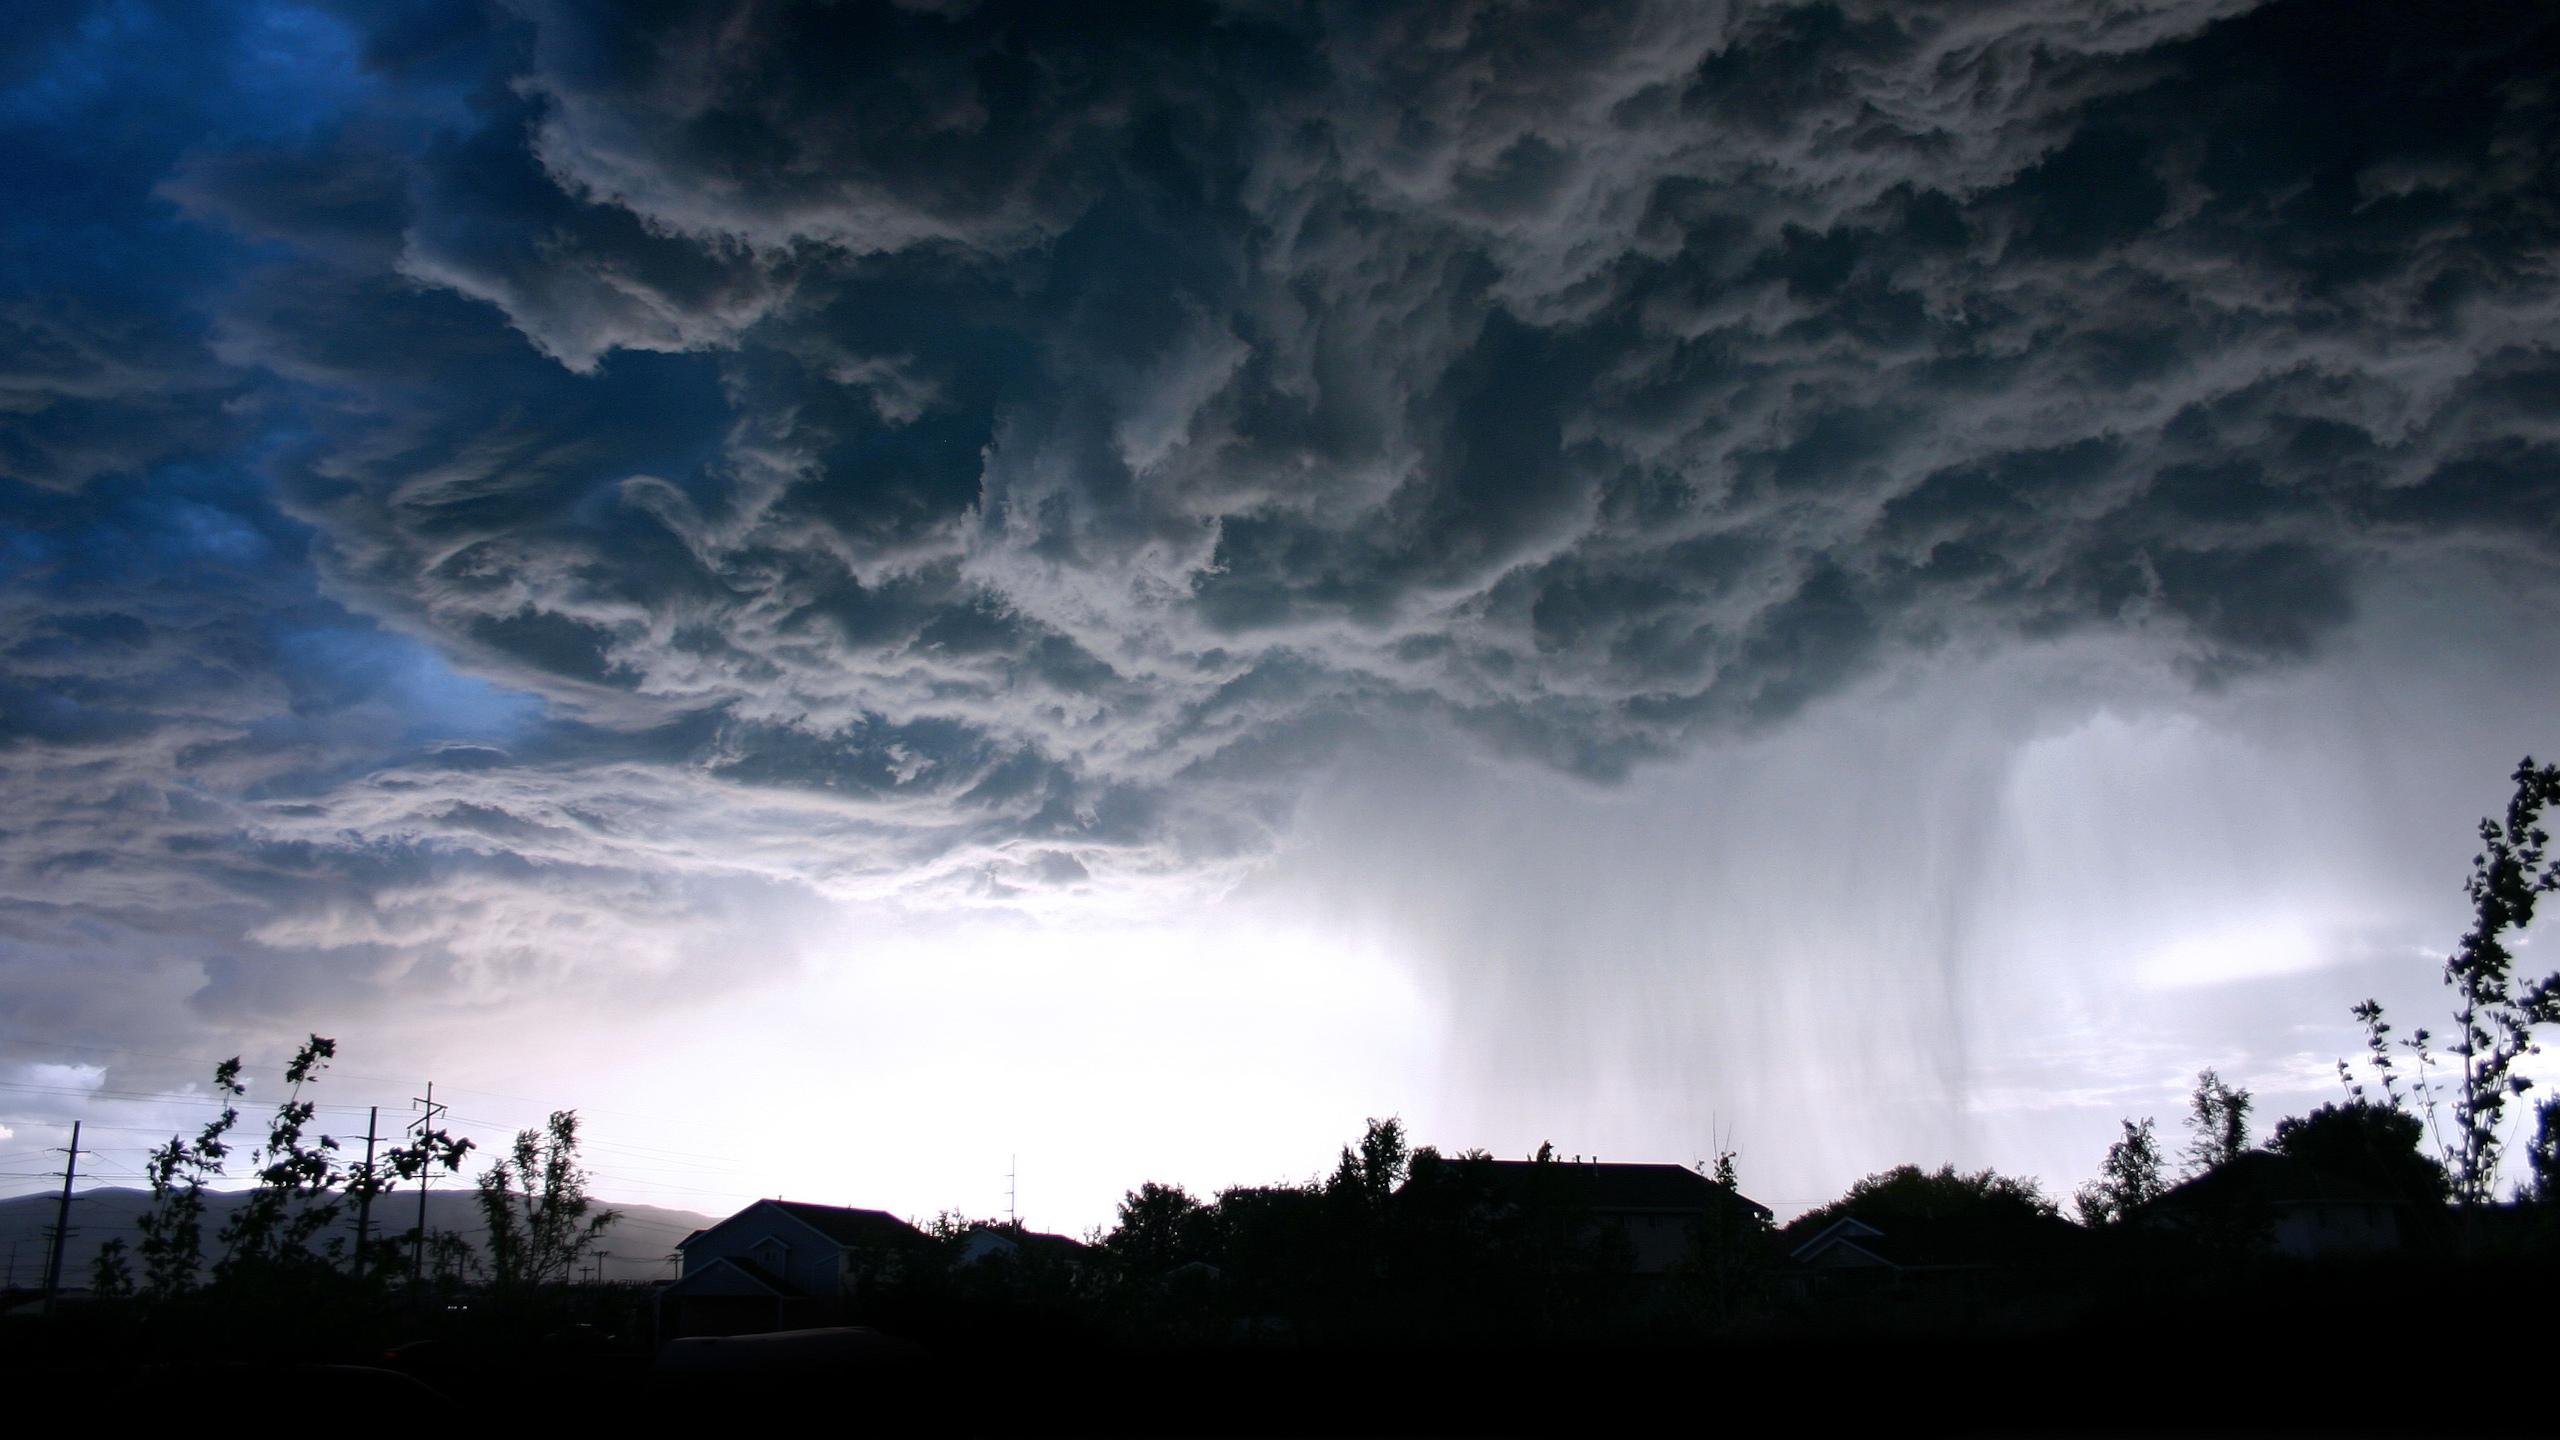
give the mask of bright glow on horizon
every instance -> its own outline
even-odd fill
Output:
[[[1367,1116],[1392,1113],[1429,1086],[1438,1041],[1420,991],[1381,949],[1303,927],[1266,926],[1236,907],[1213,907],[1192,921],[1075,931],[988,919],[814,946],[798,975],[761,991],[709,1002],[699,1015],[655,1027],[659,1043],[613,1067],[616,1104],[700,1112],[707,1101],[722,1104],[736,1152],[761,1159],[751,1170],[768,1192],[925,1218],[946,1208],[978,1216],[1003,1213],[1007,1166],[1019,1157],[1019,1210],[1031,1224],[1076,1233],[1108,1221],[1119,1196],[1145,1179],[1181,1183],[1206,1196],[1227,1185],[1304,1179],[1325,1169]]]

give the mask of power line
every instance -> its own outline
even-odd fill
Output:
[[[635,1167],[707,1173],[733,1173],[743,1162],[739,1158],[641,1145],[582,1136],[581,1144],[591,1150],[627,1155],[644,1163]],[[493,1118],[455,1116],[454,1132],[496,1140],[524,1129]],[[146,1098],[168,1104],[212,1110],[217,1103],[201,1096],[141,1096],[95,1091],[64,1090],[59,1092],[121,1100]],[[91,1128],[131,1134],[167,1134],[169,1126],[92,1123]],[[329,1103],[314,1107],[324,1112],[374,1114],[379,1107]],[[151,1154],[157,1146],[95,1147],[91,1153]],[[31,1124],[55,1122],[26,1120]],[[440,1113],[450,1108],[439,1104]],[[664,1162],[654,1166],[644,1162]]]
[[[102,1086],[52,1085],[30,1081],[4,1081],[0,1090],[35,1095],[59,1095],[93,1101],[180,1107],[200,1113],[216,1113],[231,1102],[200,1091],[156,1091]],[[622,1141],[590,1134],[581,1140],[590,1151],[667,1162],[663,1167],[637,1167],[717,1173],[733,1172],[744,1163],[739,1157]],[[126,1046],[90,1044],[33,1036],[15,1027],[0,1025],[0,1036],[17,1043],[64,1051],[157,1059],[179,1064],[201,1063],[178,1056]],[[618,1115],[645,1118],[653,1125],[685,1124],[660,1115],[593,1107],[576,1107],[581,1116]],[[510,1134],[529,1127],[488,1119],[457,1117],[463,1134],[484,1126]],[[447,1091],[536,1104],[533,1098],[469,1086],[445,1085]],[[379,1108],[351,1103],[317,1102],[316,1113],[349,1116]],[[91,1128],[138,1134],[163,1133],[160,1125],[93,1124]],[[333,1070],[333,1078],[398,1084],[388,1078]],[[689,1194],[743,1194],[738,1192],[691,1188]],[[120,1147],[142,1155],[157,1147]],[[34,1118],[30,1123],[58,1123]],[[658,1186],[655,1181],[633,1181]]]
[[[630,1153],[638,1160],[667,1160],[665,1168],[698,1171],[733,1169],[743,1162],[738,1157],[700,1156],[701,1160],[715,1163],[695,1164],[676,1158],[690,1152],[664,1152],[619,1142],[594,1140],[581,1136],[581,1148]],[[86,1122],[89,1130],[156,1135],[169,1133],[168,1126],[122,1125],[91,1120]],[[456,1133],[482,1134],[513,1129],[500,1121],[457,1117]],[[83,1153],[147,1155],[161,1147],[140,1145],[88,1146]],[[379,1107],[328,1107],[354,1111],[376,1111]],[[53,1124],[49,1121],[22,1120],[26,1124]],[[55,1174],[48,1170],[34,1173]]]
[[[743,1158],[582,1135],[582,1144],[608,1158],[623,1156],[626,1162],[613,1171],[589,1171],[598,1177],[648,1191],[733,1200],[753,1195],[752,1189],[685,1185],[658,1177],[669,1174],[727,1178],[749,1162]],[[54,1085],[31,1081],[0,1082],[0,1090],[36,1095],[61,1095],[95,1103],[153,1105],[208,1115],[239,1107],[235,1100],[198,1091],[154,1091],[102,1086]],[[486,1117],[452,1116],[452,1134],[479,1139],[493,1149],[522,1127]],[[103,1161],[106,1153],[145,1157],[162,1148],[154,1144],[82,1148],[107,1174],[132,1179],[147,1179],[141,1172]],[[450,1114],[450,1105],[433,1099],[437,1086],[430,1085],[426,1097],[412,1096],[412,1105],[427,1109],[409,1128],[416,1134]],[[74,1122],[114,1133],[157,1136],[184,1127],[159,1124],[93,1123]],[[379,1107],[326,1101],[313,1107],[324,1114],[368,1114],[368,1134],[374,1130]],[[58,1048],[141,1055],[154,1053],[123,1048],[50,1042]],[[9,1181],[49,1178],[53,1171],[0,1174],[0,1186]],[[431,1177],[422,1171],[420,1200],[422,1225]],[[462,1089],[466,1092],[512,1099],[501,1092]],[[24,1122],[49,1126],[59,1123],[47,1117]],[[422,1255],[413,1254],[413,1274],[422,1267]],[[367,1079],[340,1071],[338,1078]]]
[[[154,1059],[209,1070],[211,1066],[199,1058],[181,1057],[119,1045],[82,1044],[30,1033],[22,1028],[0,1024],[0,1035],[13,1043],[47,1048]],[[693,1121],[610,1107],[576,1106],[581,1115],[616,1115],[646,1121],[653,1125],[673,1125],[686,1128],[711,1129],[714,1121]],[[465,1085],[445,1084],[447,1094],[460,1093],[533,1105],[546,1103],[538,1098]],[[333,1069],[331,1075],[339,1079],[360,1081],[397,1087],[409,1083],[396,1077],[374,1076]],[[259,1068],[273,1068],[282,1062],[261,1061]]]
[[[223,1103],[204,1096],[169,1093],[118,1092],[60,1087],[15,1086],[13,1082],[0,1082],[0,1088],[27,1088],[88,1098],[100,1098],[130,1103],[148,1102],[206,1110],[219,1108]],[[640,1158],[676,1161],[697,1160],[723,1166],[736,1166],[740,1158],[581,1136],[582,1147],[628,1153]],[[514,1132],[535,1127],[484,1117],[455,1116],[456,1127],[464,1132],[491,1131]],[[132,1134],[166,1134],[169,1126],[92,1121],[89,1128]],[[371,1112],[379,1107],[349,1103],[318,1103],[313,1106],[319,1112],[351,1115]],[[143,1154],[157,1147],[127,1146],[103,1148]],[[18,1116],[18,1123],[52,1125],[58,1121]]]
[[[623,1150],[645,1155],[710,1160],[734,1164],[735,1160],[731,1157],[605,1140],[598,1140],[581,1134],[580,1145],[587,1148]],[[540,1128],[533,1126],[521,1126],[490,1118],[456,1115],[456,1124],[468,1127],[487,1127],[511,1131]],[[581,1117],[589,1112],[578,1110]]]
[[[151,1103],[202,1108],[215,1108],[231,1103],[200,1092],[159,1092],[118,1090],[101,1087],[54,1086],[28,1082],[0,1081],[0,1089],[35,1093],[68,1095],[86,1099],[101,1099],[132,1103]],[[357,1105],[329,1102],[314,1104],[318,1111],[356,1112],[366,1107]]]

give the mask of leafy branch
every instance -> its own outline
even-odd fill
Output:
[[[2523,1058],[2540,1052],[2536,1030],[2560,1020],[2560,972],[2519,985],[2508,937],[2530,925],[2541,897],[2560,888],[2560,860],[2552,856],[2540,815],[2560,799],[2560,765],[2536,765],[2528,755],[2512,774],[2515,789],[2503,817],[2484,817],[2478,827],[2481,845],[2464,888],[2473,906],[2473,922],[2443,966],[2443,981],[2455,991],[2456,1042],[2449,1049],[2461,1062],[2459,1085],[2447,1106],[2453,1119],[2450,1142],[2439,1122],[2429,1033],[2422,1029],[2394,1045],[2379,1002],[2368,999],[2352,1011],[2365,1028],[2369,1060],[2390,1108],[2404,1107],[2390,1052],[2396,1047],[2413,1053],[2418,1063],[2416,1087],[2440,1155],[2447,1157],[2456,1197],[2467,1209],[2491,1201],[2507,1141],[2506,1106],[2531,1088],[2531,1080],[2515,1068]],[[2342,1058],[2338,1069],[2351,1094],[2361,1100],[2366,1093]]]

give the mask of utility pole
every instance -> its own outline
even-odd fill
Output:
[[[1018,1154],[1009,1157],[1008,1183],[1007,1223],[1010,1228],[1019,1228],[1017,1210],[1018,1188]]]
[[[413,1290],[423,1284],[423,1253],[427,1230],[427,1198],[431,1167],[422,1163],[419,1168],[420,1187],[416,1238],[413,1250]],[[429,1081],[425,1097],[413,1097],[413,1105],[422,1106],[424,1113],[407,1128],[424,1137],[432,1127],[435,1119],[449,1108],[432,1101],[433,1084]]]
[[[362,1170],[363,1186],[359,1193],[356,1236],[354,1248],[353,1271],[359,1283],[364,1279],[370,1226],[370,1206],[379,1181],[374,1167],[378,1124],[378,1106],[369,1107],[365,1157]]]
[[[53,1313],[59,1288],[61,1268],[70,1233],[68,1222],[79,1146],[81,1122],[75,1120],[68,1148],[63,1186],[58,1203],[51,1253],[48,1264],[42,1313],[49,1318]]]

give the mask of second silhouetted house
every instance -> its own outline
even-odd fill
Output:
[[[907,1222],[881,1211],[768,1198],[680,1241],[681,1277],[660,1292],[660,1330],[664,1336],[737,1334],[842,1323],[850,1303],[913,1264],[931,1242]]]
[[[962,1267],[1005,1263],[1054,1267],[1071,1272],[1082,1269],[1089,1248],[1081,1242],[1062,1235],[1032,1231],[1019,1225],[983,1225],[972,1228],[961,1243],[953,1263]]]
[[[2361,1182],[2330,1173],[2295,1158],[2254,1149],[2180,1185],[2138,1211],[2133,1222],[2142,1229],[2240,1245],[2300,1259],[2391,1251],[2404,1245],[2421,1220],[2420,1207]]]
[[[1842,1216],[1819,1231],[1787,1246],[1787,1258],[1802,1279],[1821,1274],[1872,1272],[1906,1276],[2049,1269],[2081,1262],[2087,1239],[2086,1231],[2056,1216],[2037,1213],[1995,1214],[1881,1217],[1873,1223],[1854,1215]]]
[[[1632,1274],[1663,1275],[1699,1257],[1701,1248],[1719,1236],[1757,1237],[1773,1218],[1770,1209],[1684,1165],[1664,1163],[1606,1163],[1579,1160],[1511,1161],[1476,1158],[1448,1161],[1482,1178],[1492,1201],[1519,1216],[1549,1215],[1570,1221],[1582,1237],[1624,1244],[1622,1254]]]

